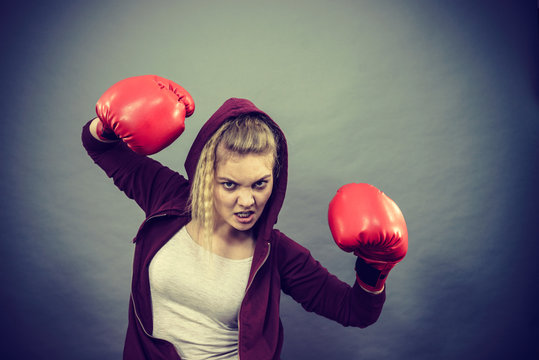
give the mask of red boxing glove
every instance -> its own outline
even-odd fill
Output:
[[[109,88],[98,100],[96,106],[96,113],[101,121],[96,128],[97,135],[104,140],[118,138],[125,142],[134,152],[146,155],[153,154],[165,148],[181,135],[185,128],[184,119],[193,114],[195,107],[193,97],[183,88],[174,82],[155,75],[144,75],[129,78],[119,81]]]
[[[391,269],[406,256],[408,245],[408,236],[406,223],[402,213],[397,204],[381,191],[371,185],[363,183],[352,183],[341,187],[329,204],[328,217],[330,230],[337,245],[346,252],[353,252],[358,257],[356,263],[356,272],[358,282],[364,289],[375,292],[382,290],[388,274]]]

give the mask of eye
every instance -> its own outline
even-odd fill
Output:
[[[226,181],[221,183],[223,187],[227,190],[232,190],[234,189],[236,185],[235,183],[230,181]]]
[[[265,188],[268,182],[269,181],[263,180],[259,180],[253,184],[253,187],[260,190]]]

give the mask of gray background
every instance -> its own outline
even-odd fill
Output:
[[[537,3],[533,1],[429,1],[425,0],[297,1],[69,1],[25,2],[2,11],[2,124],[1,241],[0,264],[2,331],[0,357],[14,359],[120,359],[126,325],[133,248],[131,241],[144,214],[120,193],[86,155],[80,144],[81,125],[94,116],[94,104],[100,94],[116,81],[133,75],[156,74],[178,81],[195,97],[197,109],[180,140],[153,157],[182,173],[184,157],[202,123],[229,97],[248,97],[277,120],[286,133],[290,147],[290,189],[277,227],[306,247],[332,272],[352,284],[354,257],[339,250],[331,239],[326,218],[327,204],[339,186],[351,182],[368,182],[382,189],[400,205],[409,225],[410,243],[408,257],[393,270],[388,281],[388,298],[379,322],[365,330],[346,328],[307,312],[287,297],[282,298],[282,317],[285,328],[284,359],[535,359],[539,354],[538,277],[538,190],[539,100]]]

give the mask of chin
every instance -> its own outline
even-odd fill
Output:
[[[254,226],[254,224],[236,224],[233,228],[238,231],[250,231]]]
[[[248,231],[252,229],[256,223],[256,219],[253,219],[253,221],[248,223],[242,223],[240,222],[233,220],[230,225],[235,229],[238,231]]]

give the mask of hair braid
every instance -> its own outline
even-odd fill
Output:
[[[269,125],[266,117],[256,114],[247,114],[227,121],[211,136],[202,149],[191,188],[189,207],[192,219],[198,221],[198,238],[200,243],[211,252],[212,248],[212,237],[214,225],[214,204],[213,199],[215,170],[217,166],[217,147],[221,145],[230,152],[240,154],[256,153],[260,154],[270,152],[274,154],[274,176],[277,177],[279,172],[278,145],[278,133]]]

